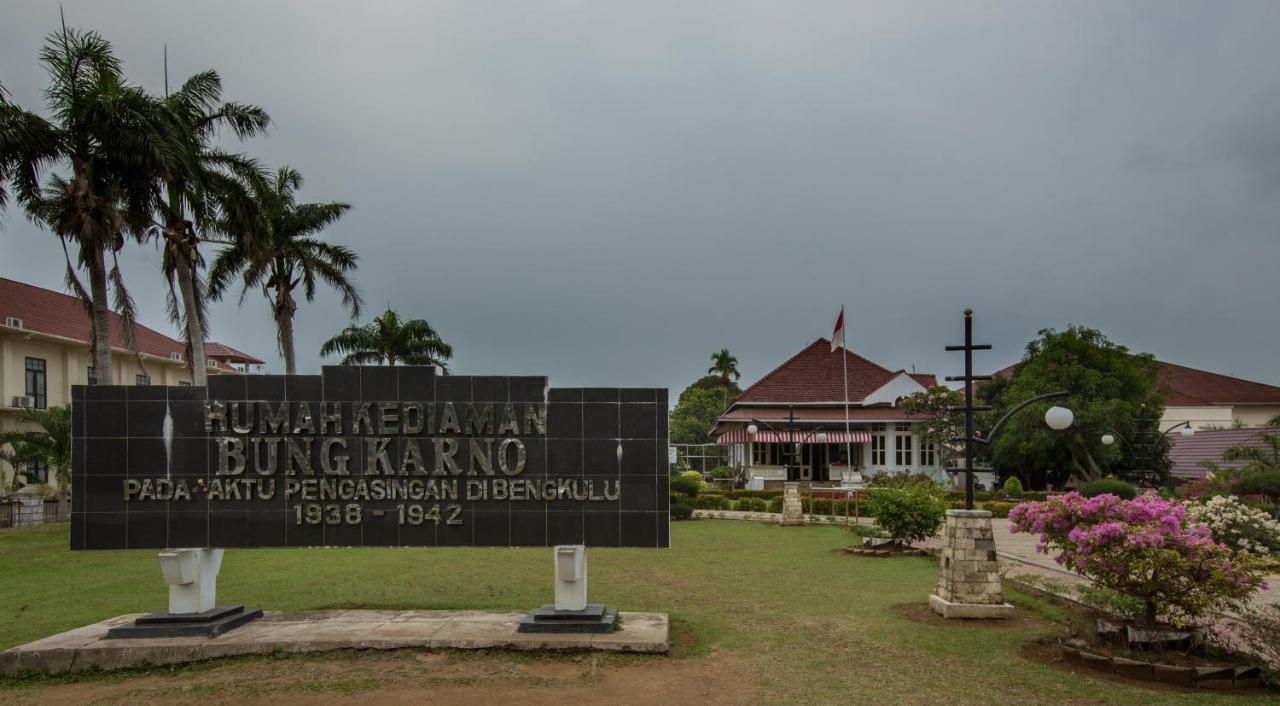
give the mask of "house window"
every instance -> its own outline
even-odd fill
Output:
[[[913,465],[913,454],[912,450],[913,438],[910,432],[897,432],[895,442],[895,451],[896,465],[909,467]]]
[[[48,480],[48,470],[46,462],[42,461],[30,461],[25,464],[24,475],[28,484],[46,483]]]
[[[874,424],[870,426],[872,431],[871,442],[871,458],[870,463],[874,466],[882,466],[887,463],[886,450],[887,445],[886,428],[885,424]]]
[[[937,447],[935,442],[927,441],[922,440],[920,449],[921,465],[931,467],[937,465]]]
[[[87,371],[87,384],[92,385],[96,384],[95,373],[95,366],[88,366]]]
[[[757,442],[752,444],[752,465],[782,465],[782,451],[779,444]]]
[[[28,357],[25,360],[25,393],[28,398],[32,398],[34,407],[38,409],[43,409],[47,407],[47,383],[46,360]]]
[[[135,377],[135,384],[139,386],[145,386],[150,385],[150,379],[149,375],[145,374],[137,374]]]

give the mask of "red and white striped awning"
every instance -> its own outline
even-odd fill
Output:
[[[775,431],[764,429],[759,430],[753,435],[748,433],[745,428],[729,429],[717,437],[717,444],[723,445],[752,442],[765,443],[789,443],[796,442],[816,444],[820,443],[825,444],[870,443],[870,434],[866,431],[822,430],[826,435],[825,441],[817,441],[815,431]]]

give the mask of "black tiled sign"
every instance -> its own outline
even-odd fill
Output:
[[[549,546],[559,544],[638,547],[669,547],[666,389],[641,388],[548,389],[546,377],[436,376],[430,367],[333,367],[316,376],[215,376],[203,387],[73,386],[73,470],[71,549],[119,549],[205,547],[384,546]]]

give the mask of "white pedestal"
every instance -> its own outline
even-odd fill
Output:
[[[185,614],[202,613],[213,610],[216,605],[216,580],[219,572],[224,550],[220,548],[172,549],[159,554],[161,570],[169,589],[169,614]]]
[[[553,548],[555,583],[555,611],[578,611],[585,610],[587,606],[587,561],[584,545],[558,545]]]

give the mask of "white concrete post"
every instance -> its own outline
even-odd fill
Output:
[[[165,580],[169,587],[169,613],[174,614],[202,613],[213,609],[216,605],[216,581],[224,551],[220,548],[212,549],[197,548],[172,550],[159,553],[160,567]]]
[[[555,583],[555,610],[560,611],[581,611],[587,608],[587,562],[584,545],[558,545],[553,548]]]

